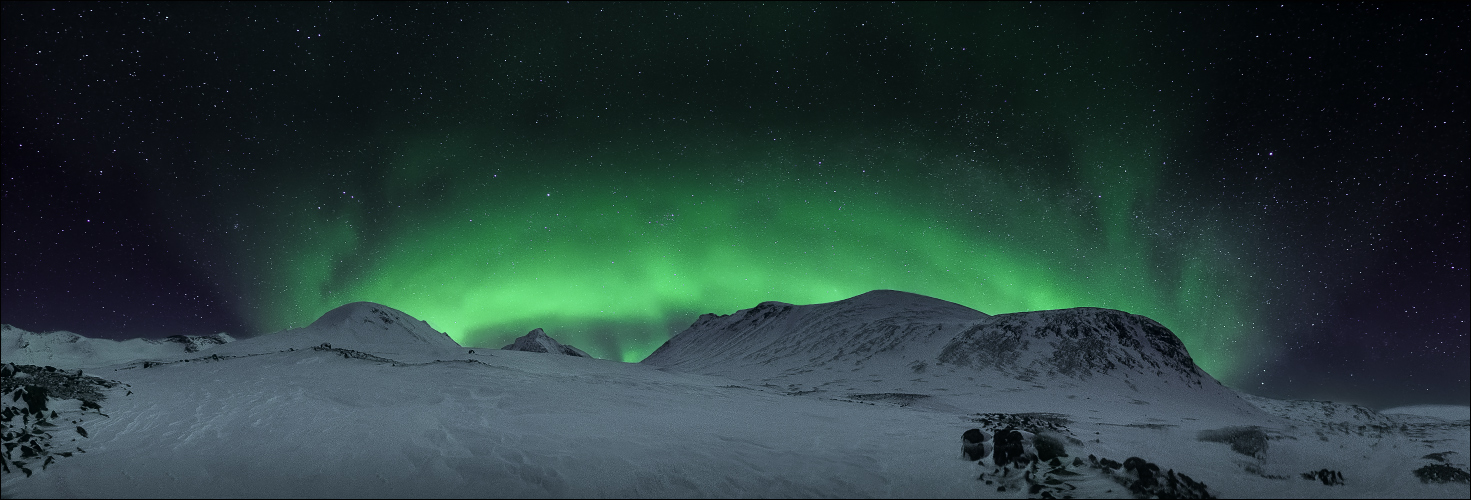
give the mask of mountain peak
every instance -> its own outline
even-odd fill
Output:
[[[390,325],[402,320],[408,315],[389,307],[371,302],[352,302],[335,308],[325,313],[312,323],[308,328],[317,328],[362,323],[380,323],[384,325]]]
[[[543,353],[552,353],[591,358],[589,354],[572,346],[561,344],[546,334],[542,328],[536,328],[525,335],[516,339],[513,343],[502,348],[502,350],[508,350]]]
[[[302,330],[312,331],[332,342],[345,341],[361,346],[409,344],[439,347],[460,347],[449,336],[432,328],[426,323],[396,309],[380,304],[369,302],[354,302],[332,309]]]
[[[436,330],[428,324],[392,307],[370,302],[353,302],[329,310],[308,326],[261,335],[228,343],[213,349],[223,355],[254,354],[304,349],[326,344],[336,348],[344,348],[407,362],[440,359],[455,352],[464,352],[459,344],[446,334]]]
[[[934,298],[914,293],[896,290],[884,289],[875,289],[844,300],[846,301],[881,302],[925,301],[940,300]]]
[[[887,289],[877,289],[846,299],[828,303],[830,304],[856,308],[876,309],[886,311],[904,310],[909,311],[924,311],[931,314],[972,318],[983,318],[989,315],[959,304],[932,297],[914,293]]]

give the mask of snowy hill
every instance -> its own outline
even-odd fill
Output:
[[[49,366],[68,369],[93,369],[143,359],[151,359],[185,355],[210,349],[236,340],[229,335],[224,333],[206,336],[192,336],[176,335],[161,339],[131,339],[123,341],[90,338],[75,333],[63,331],[42,333],[30,332],[8,325],[0,325],[0,361],[10,363]]]
[[[512,344],[502,347],[501,350],[509,350],[542,353],[552,353],[589,358],[593,357],[585,352],[572,346],[562,344],[550,337],[540,328],[536,328],[526,335],[516,339]]]
[[[1097,376],[1121,375],[1197,387],[1214,380],[1194,363],[1180,339],[1160,324],[1148,318],[1114,310],[1095,308],[1076,308],[1061,310],[1019,313],[996,316],[974,324],[952,339],[937,356],[937,362],[968,367],[994,369],[1024,379],[1042,376],[1087,380]]]
[[[1386,409],[1379,412],[1388,415],[1412,415],[1430,417],[1452,422],[1471,420],[1471,407],[1450,405],[1413,405]]]
[[[752,308],[725,315],[704,314],[686,330],[674,336],[642,362],[674,370],[702,373],[778,376],[840,366],[874,364],[903,366],[912,360],[930,359],[937,348],[962,326],[989,318],[986,314],[952,303],[911,293],[882,290],[831,303],[799,306],[778,302],[764,302]]]
[[[4,362],[76,369],[91,369],[138,361],[173,361],[198,357],[203,349],[216,356],[243,356],[304,349],[328,345],[334,348],[392,357],[414,362],[462,356],[467,351],[446,334],[435,330],[426,323],[391,307],[369,302],[354,302],[329,310],[308,326],[239,340],[223,333],[204,337],[176,335],[162,339],[134,339],[123,341],[90,338],[70,332],[32,333],[6,325],[0,331]]]
[[[236,356],[305,349],[326,345],[338,349],[344,349],[411,362],[429,361],[451,357],[461,358],[467,351],[446,334],[436,330],[426,323],[391,307],[369,302],[354,302],[328,311],[307,327],[283,331],[240,340],[210,352],[223,356]]]
[[[1260,409],[1244,401],[1196,366],[1180,340],[1165,327],[1145,317],[1108,309],[1082,308],[990,316],[956,304],[915,294],[884,290],[830,303],[799,306],[769,301],[724,317],[707,313],[641,362],[669,370],[729,377],[751,383],[790,387],[793,391],[823,394],[901,393],[922,396],[926,405],[967,409],[1002,398],[997,395],[1026,391],[1025,401],[1009,402],[1008,408],[1030,411],[1050,411],[1079,397],[1108,399],[1110,408],[1166,407],[1199,412],[1207,408],[1249,418],[1264,417]]]

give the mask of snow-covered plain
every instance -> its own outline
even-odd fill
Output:
[[[1424,483],[1411,472],[1432,463],[1466,470],[1471,437],[1464,407],[1379,412],[1330,402],[1272,400],[1240,394],[1216,383],[1144,318],[1110,310],[1086,309],[990,316],[948,302],[901,292],[872,292],[845,301],[807,306],[767,303],[726,316],[706,315],[643,363],[632,364],[551,353],[464,347],[401,311],[370,303],[348,304],[308,327],[189,351],[153,353],[122,361],[104,348],[57,356],[43,334],[4,329],[3,361],[26,364],[33,360],[123,383],[107,390],[100,410],[84,410],[77,399],[50,402],[66,424],[53,431],[52,452],[81,450],[27,476],[15,470],[0,478],[3,497],[1036,497],[1023,485],[1003,490],[976,477],[994,469],[960,457],[961,433],[998,419],[1035,417],[1058,425],[1052,433],[1066,441],[1069,458],[1141,458],[1195,478],[1218,497],[1469,497],[1467,483]],[[1077,497],[1132,497],[1111,472],[1071,466],[1062,491]],[[1233,429],[1266,438],[1245,454],[1210,436],[1232,435]],[[1302,477],[1321,468],[1343,473],[1342,486]]]

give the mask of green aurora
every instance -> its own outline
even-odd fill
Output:
[[[217,194],[192,224],[220,228],[226,260],[247,264],[223,279],[261,333],[305,325],[327,310],[350,301],[372,301],[398,308],[448,333],[462,345],[497,347],[537,327],[598,357],[638,362],[703,312],[727,314],[769,300],[801,304],[835,301],[875,289],[897,289],[949,300],[992,314],[1084,306],[1115,308],[1155,318],[1179,334],[1201,366],[1222,380],[1230,380],[1246,354],[1232,344],[1258,331],[1248,300],[1258,283],[1237,249],[1244,236],[1217,210],[1191,206],[1189,179],[1173,176],[1170,162],[1191,155],[1192,95],[1202,80],[1169,68],[1183,56],[1149,48],[1188,45],[1188,36],[1147,29],[1171,13],[1139,6],[1107,6],[1104,24],[1061,16],[1062,10],[1011,5],[976,7],[880,7],[799,9],[706,5],[706,23],[609,35],[575,22],[552,32],[526,21],[491,39],[449,33],[439,43],[470,64],[433,80],[458,82],[412,98],[394,93],[436,71],[407,59],[385,64],[379,87],[302,58],[307,90],[285,90],[265,114],[296,114],[304,101],[332,110],[306,135],[265,128],[261,135],[280,138],[268,155],[238,153],[260,145],[218,145],[209,163],[251,166],[257,174],[238,179],[249,198]],[[324,38],[374,39],[345,22],[324,27]],[[363,127],[349,104],[387,98]],[[724,28],[719,21],[744,12],[779,15]],[[609,45],[640,57],[591,59]]]
[[[1109,307],[1147,315],[1175,329],[1207,371],[1228,374],[1234,361],[1219,340],[1250,334],[1251,318],[1236,306],[1251,283],[1219,250],[1228,244],[1220,229],[1172,221],[1171,227],[1190,227],[1188,235],[1161,236],[1155,222],[1135,218],[1148,202],[1135,187],[1157,181],[1100,182],[1098,191],[1075,189],[1060,193],[961,159],[923,160],[890,150],[887,160],[861,160],[862,154],[816,154],[821,145],[762,151],[747,156],[691,155],[652,172],[635,153],[598,162],[597,169],[573,168],[578,182],[541,179],[524,166],[484,160],[467,136],[464,150],[447,161],[407,152],[375,194],[346,191],[327,202],[302,204],[293,211],[253,223],[276,233],[270,239],[293,249],[263,266],[255,296],[267,299],[253,317],[267,331],[302,325],[341,303],[364,300],[388,304],[425,320],[466,346],[498,346],[537,326],[604,359],[639,361],[702,312],[730,313],[769,299],[801,304],[839,300],[874,289],[904,290],[957,302],[991,314],[1082,306]],[[913,171],[893,162],[939,162],[950,178],[910,178]],[[556,165],[557,159],[527,159],[528,163]]]

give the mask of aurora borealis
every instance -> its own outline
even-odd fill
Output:
[[[1467,401],[1468,226],[1466,5],[982,4],[391,4],[25,4],[4,4],[4,321],[23,328],[119,337],[214,333],[261,334],[307,324],[332,307],[358,300],[387,304],[428,322],[465,345],[498,347],[536,327],[597,357],[637,362],[704,312],[725,314],[769,300],[801,304],[834,301],[875,289],[903,289],[994,313],[1085,306],[1114,308],[1155,318],[1181,337],[1199,365],[1226,384],[1274,397],[1327,398],[1375,404]]]

